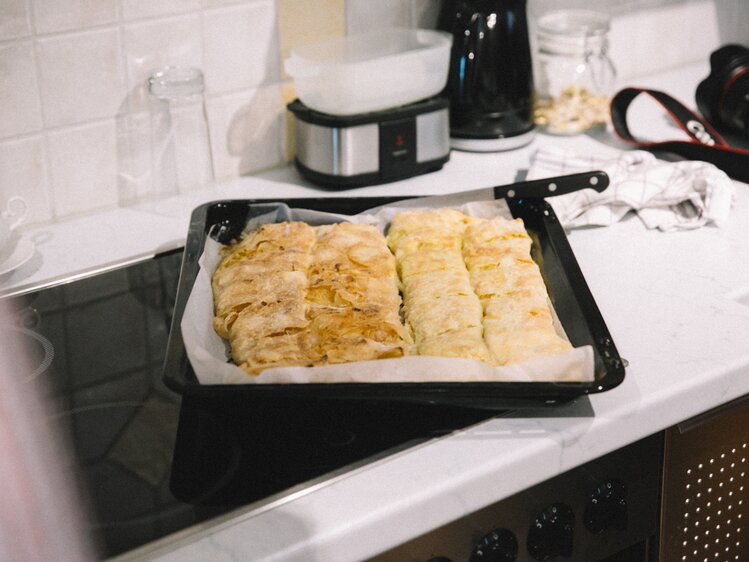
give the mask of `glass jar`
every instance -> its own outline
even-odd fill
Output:
[[[153,189],[154,194],[163,196],[177,192],[184,192],[206,187],[214,179],[210,141],[203,98],[204,84],[203,74],[199,69],[187,67],[166,67],[148,78],[148,90],[152,100],[151,111],[151,138]]]
[[[538,66],[534,120],[538,126],[553,134],[568,135],[580,133],[596,127],[603,127],[609,121],[609,103],[616,75],[614,66],[608,55],[608,34],[610,27],[609,18],[604,14],[586,10],[560,10],[545,14],[537,20],[537,60]]]

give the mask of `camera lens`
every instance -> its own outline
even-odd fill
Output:
[[[712,53],[710,59],[711,70],[710,74],[697,88],[696,99],[699,110],[708,121],[721,133],[735,133],[749,140],[749,49],[740,45],[726,45]]]

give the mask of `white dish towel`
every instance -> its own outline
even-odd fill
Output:
[[[649,152],[637,150],[620,152],[614,155],[581,155],[556,147],[541,147],[533,155],[527,179],[537,179],[586,171],[601,170],[607,173],[610,179],[610,186],[602,193],[586,189],[548,199],[563,226],[567,228],[586,226],[606,226],[619,222],[630,209],[635,212],[648,228],[672,231],[698,228],[710,223],[721,227],[727,220],[734,199],[734,184],[724,172],[710,163],[699,161],[666,162],[658,159]]]

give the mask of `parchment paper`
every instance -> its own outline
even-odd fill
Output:
[[[228,344],[216,334],[212,327],[213,305],[211,277],[220,259],[219,252],[221,245],[208,236],[199,264],[200,269],[186,305],[181,325],[182,335],[188,357],[200,384],[240,384],[378,382],[533,382],[594,381],[594,361],[592,347],[584,346],[560,355],[539,358],[508,366],[494,367],[475,360],[416,356],[315,367],[289,367],[268,369],[256,376],[249,376],[237,366],[230,362]],[[504,200],[495,201],[491,190],[466,194],[414,199],[387,206],[372,209],[364,213],[352,216],[289,208],[283,205],[268,213],[252,219],[247,226],[247,230],[255,229],[264,223],[288,220],[299,220],[314,225],[326,224],[345,220],[376,225],[383,234],[393,215],[403,209],[450,207],[457,209],[471,216],[490,218],[495,216],[512,217]],[[555,325],[561,336],[565,337],[558,320]]]

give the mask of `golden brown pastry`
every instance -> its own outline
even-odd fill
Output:
[[[472,218],[452,209],[399,212],[393,219],[386,238],[373,226],[344,222],[315,228],[299,221],[265,225],[223,250],[223,257],[212,278],[215,308],[214,329],[230,343],[232,360],[249,374],[257,374],[267,368],[285,366],[311,366],[396,357],[412,354],[475,359],[493,365],[504,365],[571,350],[570,344],[556,333],[546,289],[538,267],[530,255],[531,241],[521,220]]]
[[[396,258],[403,295],[404,316],[412,332],[418,354],[469,358],[492,363],[492,358],[482,336],[482,307],[470,284],[470,279],[461,253],[463,234],[467,225],[476,220],[451,209],[440,209],[424,211],[406,211],[394,216],[388,232],[388,243]]]
[[[266,368],[284,365],[309,365],[319,360],[310,343],[308,327],[307,279],[312,249],[316,239],[314,228],[298,221],[264,225],[227,249],[212,278],[215,311],[214,328],[221,337],[229,340],[233,361],[249,373],[255,374]]]
[[[215,311],[214,326],[217,333],[229,341],[233,361],[251,375],[271,367],[317,365],[403,356],[409,348],[409,336],[399,318],[400,299],[394,258],[388,249],[383,236],[373,226],[348,223],[314,227],[298,221],[264,225],[225,250],[212,279]]]
[[[308,225],[300,222],[285,222],[274,224],[266,224],[223,250],[223,257],[212,277],[212,284],[215,310],[214,327],[221,337],[228,338],[231,327],[240,312],[249,306],[251,313],[267,315],[275,313],[279,307],[287,311],[292,304],[298,307],[302,305],[305,299],[308,270],[311,258],[311,250],[315,240],[315,230]]]
[[[374,226],[344,222],[317,228],[317,242],[313,248],[309,279],[309,320],[313,347],[320,355],[320,362],[330,364],[404,356],[407,352],[410,338],[400,320],[399,312],[401,301],[399,293],[394,257],[389,251],[382,235]]]
[[[530,256],[531,242],[521,219],[509,220],[499,217],[494,219],[474,222],[466,228],[463,244],[463,255],[470,275],[472,287],[481,302],[484,313],[483,323],[484,339],[497,364],[502,365],[520,362],[535,357],[563,353],[571,350],[571,345],[557,334],[552,322],[552,315],[545,286],[539,268]]]
[[[540,356],[565,352],[571,349],[570,344],[556,333],[544,283],[538,268],[530,255],[531,241],[521,220],[471,218],[451,208],[422,211],[408,211],[395,215],[388,233],[388,244],[395,255],[402,287],[405,319],[413,332],[418,354],[477,359],[495,365],[505,365]]]

